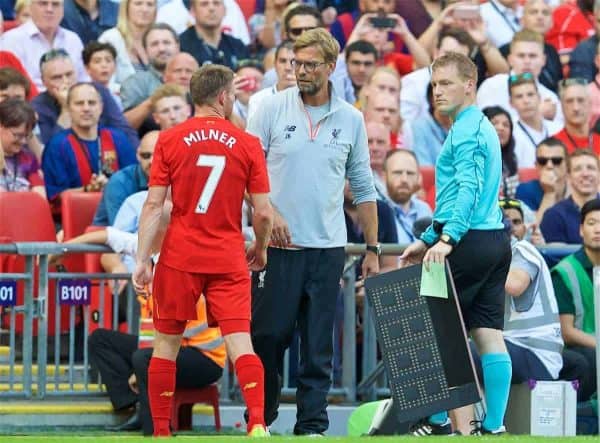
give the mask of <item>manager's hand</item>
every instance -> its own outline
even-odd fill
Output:
[[[274,246],[282,247],[286,247],[291,245],[291,234],[287,222],[279,212],[274,207],[274,215],[273,226],[271,234],[271,241]]]

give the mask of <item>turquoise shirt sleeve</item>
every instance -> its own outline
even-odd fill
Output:
[[[453,163],[456,173],[455,178],[459,188],[450,219],[446,223],[442,231],[456,241],[460,240],[470,227],[474,209],[478,204],[483,188],[485,163],[487,154],[485,147],[485,142],[478,137],[474,139],[470,134],[455,134],[454,143],[455,154]]]

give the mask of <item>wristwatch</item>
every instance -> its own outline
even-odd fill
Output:
[[[442,242],[447,244],[451,246],[455,246],[457,242],[450,236],[448,234],[444,233],[440,235],[439,240]]]
[[[381,255],[381,245],[378,243],[374,245],[367,245],[366,247],[366,251],[371,252],[379,256]]]

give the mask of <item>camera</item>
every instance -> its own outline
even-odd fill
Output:
[[[379,15],[375,17],[370,17],[370,21],[371,25],[375,28],[382,29],[392,29],[396,27],[397,23],[395,18],[384,15]]]

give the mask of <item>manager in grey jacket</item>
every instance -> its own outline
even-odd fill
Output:
[[[253,298],[252,331],[254,348],[262,360],[265,371],[265,421],[269,426],[277,416],[284,351],[289,346],[296,324],[300,334],[300,361],[297,385],[297,421],[293,433],[302,435],[321,434],[328,429],[327,396],[331,383],[332,337],[336,300],[345,257],[346,232],[343,209],[343,194],[345,178],[349,179],[368,247],[363,266],[363,276],[378,273],[378,259],[376,194],[370,169],[366,132],[361,114],[353,107],[334,95],[329,78],[335,68],[340,46],[326,30],[318,28],[304,32],[294,44],[295,59],[293,63],[298,85],[266,98],[261,105],[261,111],[254,114],[248,123],[248,131],[260,137],[267,156],[267,164],[271,185],[271,201],[276,211],[263,290]]]

